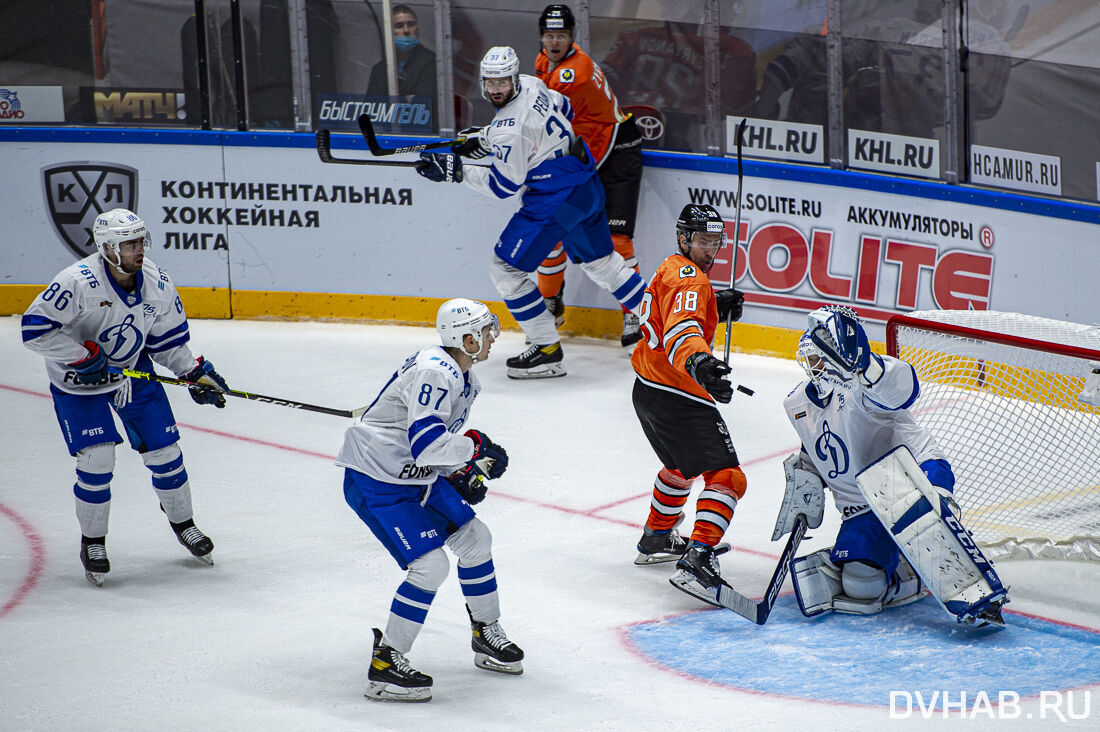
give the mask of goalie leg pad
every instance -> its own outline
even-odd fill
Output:
[[[834,599],[842,592],[841,569],[828,558],[832,548],[820,550],[810,555],[796,558],[791,562],[790,571],[798,603],[801,611],[807,617],[814,617],[832,611],[834,607]]]
[[[889,452],[858,475],[856,481],[874,513],[889,531],[915,572],[945,609],[961,624],[982,625],[988,622],[1001,623],[999,608],[1008,601],[1007,592],[993,568],[977,546],[972,537],[929,481],[907,448],[902,446]]]

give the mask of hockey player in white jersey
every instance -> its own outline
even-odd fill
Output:
[[[784,399],[784,408],[801,441],[802,450],[786,459],[787,493],[772,537],[774,541],[792,529],[797,515],[805,512],[810,529],[820,525],[824,484],[830,488],[843,521],[833,547],[791,561],[791,572],[800,607],[810,617],[831,611],[865,615],[922,598],[927,587],[959,622],[970,625],[1003,624],[1000,609],[1008,597],[997,576],[958,521],[958,508],[951,497],[955,480],[949,463],[929,432],[914,420],[908,409],[920,392],[914,369],[904,361],[872,353],[865,332],[853,310],[831,305],[808,314],[809,327],[800,340],[796,359],[809,376]],[[902,498],[911,495],[924,509],[883,524],[881,500],[868,497],[864,478],[885,455],[902,450],[916,458],[908,477],[894,487]],[[933,567],[923,557],[947,555],[967,565],[945,579],[944,561]],[[919,514],[938,529],[913,539],[904,529]],[[960,547],[942,527],[958,528]],[[958,591],[943,589],[953,583]]]
[[[535,77],[519,74],[519,60],[511,47],[493,47],[480,64],[482,92],[497,110],[492,122],[480,131],[469,131],[467,140],[452,153],[422,153],[417,172],[433,181],[460,182],[485,195],[505,199],[519,194],[523,204],[497,240],[490,266],[491,279],[532,345],[525,352],[506,361],[511,378],[542,378],[566,375],[556,326],[535,283],[529,277],[559,242],[590,278],[613,295],[627,310],[636,311],[643,297],[646,282],[614,251],[605,211],[605,194],[586,143],[575,135],[570,122],[572,112],[568,99]],[[491,157],[491,164],[463,167],[460,155],[477,159]]]
[[[207,359],[194,357],[187,344],[190,337],[185,311],[169,276],[144,255],[151,238],[143,221],[127,209],[112,209],[96,217],[92,233],[97,252],[63,269],[25,311],[21,323],[23,344],[44,357],[55,409],[68,450],[76,459],[75,503],[82,536],[80,555],[88,579],[99,586],[110,569],[105,547],[109,517],[116,444],[123,442],[111,414],[112,408],[124,425],[128,440],[152,473],[152,486],[178,540],[194,555],[212,564],[213,543],[194,524],[190,488],[178,440],[178,430],[162,384],[149,381],[133,381],[117,372],[123,367],[152,372],[154,360],[178,377],[224,390],[229,388]],[[225,398],[214,390],[191,390],[195,402],[223,407]]]
[[[444,545],[458,557],[458,576],[472,626],[474,661],[478,668],[509,674],[522,674],[523,651],[508,639],[499,623],[500,609],[489,531],[470,507],[486,497],[485,479],[500,478],[509,463],[506,451],[477,429],[462,431],[481,386],[471,366],[487,359],[500,328],[496,318],[483,303],[465,299],[445,301],[437,313],[437,328],[443,345],[424,349],[410,356],[391,377],[359,421],[348,429],[336,463],[345,468],[344,493],[346,501],[407,574],[394,595],[385,632],[376,628],[366,696],[372,700],[417,702],[431,700],[432,678],[412,668],[406,658],[423,625],[432,602],[450,569]]]

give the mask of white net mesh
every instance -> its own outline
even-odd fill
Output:
[[[921,395],[911,409],[917,421],[930,430],[950,460],[957,478],[956,495],[963,510],[963,521],[992,556],[1022,556],[1100,560],[1100,408],[1079,401],[1092,361],[1100,362],[1100,328],[1012,313],[985,311],[918,311],[907,316],[923,322],[891,321],[887,331],[892,354],[913,364],[921,383]],[[961,334],[956,327],[977,330],[978,334]]]

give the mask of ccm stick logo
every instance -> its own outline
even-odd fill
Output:
[[[959,250],[942,251],[937,245],[907,241],[897,237],[861,234],[854,260],[834,255],[834,231],[815,227],[807,234],[788,224],[776,223],[760,227],[749,238],[750,224],[742,219],[739,235],[735,237],[733,222],[725,222],[728,242],[738,241],[741,251],[737,259],[737,281],[746,274],[763,292],[780,293],[791,292],[806,283],[819,295],[827,298],[870,305],[886,305],[899,310],[917,309],[923,272],[931,272],[931,293],[937,307],[944,309],[987,309],[990,297],[994,257],[990,253]],[[715,282],[728,281],[732,252],[724,247],[709,275]],[[880,292],[886,280],[896,283],[892,293]],[[883,276],[888,267],[892,270],[889,277]]]

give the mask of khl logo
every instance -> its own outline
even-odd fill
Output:
[[[134,211],[137,207],[138,170],[123,165],[91,162],[71,162],[42,168],[45,199],[52,223],[59,237],[78,257],[83,258],[96,251],[91,232],[94,220],[101,213],[119,207]]]

